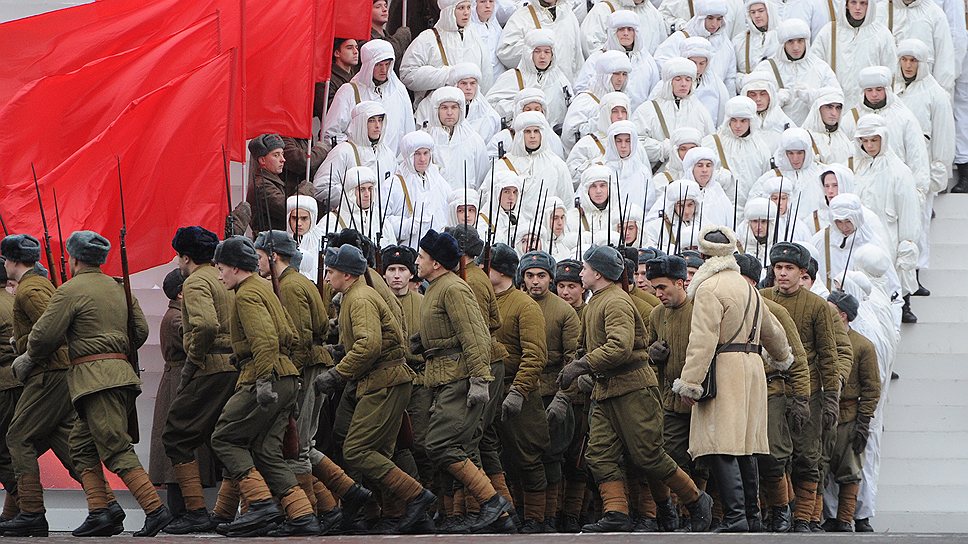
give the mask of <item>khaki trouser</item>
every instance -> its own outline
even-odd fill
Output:
[[[359,472],[369,479],[379,481],[396,466],[392,460],[401,424],[403,414],[409,402],[413,384],[408,382],[367,393],[359,397],[343,445],[343,455],[348,468]]]
[[[794,445],[786,412],[787,398],[785,394],[768,396],[768,438],[770,450],[770,455],[757,457],[761,478],[779,478],[783,476],[791,462],[794,450]]]
[[[500,437],[504,458],[510,466],[508,467],[521,483],[523,491],[528,492],[545,491],[547,484],[542,456],[550,441],[548,425],[541,397],[536,390],[526,396],[520,414],[506,421],[494,421]]]
[[[77,417],[74,408],[71,404],[67,383],[67,369],[35,373],[29,377],[23,389],[9,425],[6,438],[15,473],[18,477],[25,474],[40,475],[38,457],[50,449],[70,473],[72,478],[79,481],[79,473],[74,470],[74,465],[70,455],[70,434]]]
[[[862,469],[863,453],[857,455],[852,448],[852,432],[855,420],[839,423],[835,434],[836,440],[831,454],[829,468],[830,474],[838,484],[843,484],[860,482],[862,478]]]
[[[822,419],[822,393],[816,392],[810,396],[810,417],[801,433],[797,435],[792,435],[793,449],[793,459],[792,478],[795,482],[819,482],[819,466],[821,457]]]
[[[134,387],[118,387],[90,393],[76,400],[75,407],[78,417],[74,424],[69,437],[71,458],[78,473],[88,470],[101,470],[101,462],[113,473],[122,476],[130,470],[143,467],[134,450],[131,437],[128,433],[128,418],[138,393]]]
[[[708,480],[709,472],[705,464],[693,461],[688,452],[691,417],[691,413],[679,413],[665,410],[663,421],[663,434],[665,450],[676,463],[680,467],[692,477]]]
[[[296,408],[297,430],[299,438],[299,446],[298,459],[286,459],[294,474],[309,474],[311,470],[310,452],[315,446],[315,437],[319,424],[320,416],[326,397],[316,394],[314,387],[314,381],[319,375],[329,369],[323,365],[314,365],[301,368],[300,384],[296,400]]]
[[[215,374],[193,377],[172,401],[162,438],[166,454],[174,466],[196,460],[195,449],[208,444],[225,404],[233,394],[238,375],[236,372],[223,372]]]
[[[8,429],[22,391],[22,387],[17,387],[0,391],[0,483],[8,493],[16,492],[16,478],[13,467],[11,454],[8,448]]]
[[[460,380],[433,388],[433,401],[430,412],[430,418],[425,447],[430,458],[434,460],[438,470],[444,470],[448,466],[468,459],[473,437],[480,424],[485,404],[477,404],[472,407],[467,407],[467,395],[469,388],[469,379],[465,378]]]

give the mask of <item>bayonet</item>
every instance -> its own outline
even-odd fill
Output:
[[[57,279],[54,270],[54,261],[52,256],[51,241],[51,236],[50,236],[40,192],[38,178],[33,163],[31,163],[31,167],[33,178],[35,188],[44,232],[43,236],[44,240],[44,246],[51,281],[57,286]]]

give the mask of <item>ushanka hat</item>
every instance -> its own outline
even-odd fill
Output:
[[[250,272],[255,272],[258,267],[259,259],[252,241],[246,237],[237,235],[227,238],[217,245],[213,259],[214,262],[237,268]]]
[[[439,233],[431,228],[420,241],[419,247],[423,250],[432,258],[448,270],[452,270],[457,267],[461,255],[460,248],[457,241],[452,235],[445,233]]]
[[[415,277],[417,273],[415,261],[417,256],[415,251],[411,247],[400,245],[392,245],[383,249],[381,253],[381,261],[385,271],[390,265],[400,265],[405,266]]]
[[[619,281],[622,275],[625,271],[625,260],[618,250],[610,246],[602,246],[594,245],[583,253],[583,260],[592,268],[610,281]]]
[[[86,264],[100,266],[106,261],[111,245],[109,241],[98,233],[87,230],[75,231],[69,238],[66,245],[67,251],[70,255],[79,261]]]
[[[200,226],[189,226],[179,228],[176,232],[172,240],[172,248],[180,255],[185,255],[192,259],[193,262],[200,264],[211,262],[214,255],[215,249],[219,242],[218,236],[214,233]]]
[[[803,246],[799,244],[788,242],[779,242],[770,249],[770,262],[774,264],[779,263],[790,263],[800,268],[805,269],[809,267],[811,256],[808,250]]]
[[[519,259],[515,250],[506,244],[502,243],[497,243],[491,247],[491,269],[496,271],[504,275],[515,278],[519,262]]]
[[[677,280],[683,280],[687,279],[687,265],[686,260],[679,256],[673,255],[668,255],[653,259],[645,263],[646,265],[646,276],[649,281],[662,277]]]
[[[13,261],[24,263],[32,263],[40,261],[40,243],[37,239],[30,235],[24,234],[15,234],[4,237],[0,245],[0,253],[6,259]]]
[[[252,156],[257,159],[262,157],[277,149],[281,149],[285,146],[281,137],[276,134],[263,134],[249,141],[248,148]]]
[[[326,249],[324,261],[326,267],[356,276],[361,276],[367,271],[367,262],[360,249],[348,244],[344,244],[337,249],[331,247]]]
[[[583,265],[578,261],[573,259],[565,259],[557,263],[554,276],[555,278],[555,282],[568,282],[581,283],[580,277],[579,275]]]

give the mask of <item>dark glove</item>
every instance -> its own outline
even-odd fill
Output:
[[[337,390],[339,386],[343,384],[345,380],[336,370],[335,368],[330,368],[325,372],[316,377],[314,381],[314,388],[317,394],[324,395],[328,395]]]
[[[193,378],[198,369],[198,366],[190,362],[186,362],[181,369],[179,385],[176,390],[176,393],[180,393],[188,384]]]
[[[585,394],[590,394],[594,387],[594,381],[591,376],[586,374],[578,378],[577,382],[577,386],[580,391]]]
[[[33,370],[36,364],[27,353],[24,353],[15,358],[11,366],[12,373],[17,380],[23,383]]]
[[[590,373],[591,369],[590,365],[585,357],[581,357],[564,366],[557,379],[557,383],[561,389],[566,389],[571,386],[572,382],[579,377]]]
[[[419,332],[410,336],[410,350],[412,354],[417,355],[424,353],[424,348],[421,337]]]
[[[256,385],[256,399],[259,406],[264,408],[273,403],[277,402],[278,398],[278,394],[273,391],[271,379],[266,378],[257,380]]]
[[[511,387],[506,398],[502,404],[501,415],[501,421],[507,421],[519,415],[521,412],[525,398],[523,394],[515,387]]]
[[[865,451],[869,437],[870,431],[870,416],[862,415],[858,414],[853,427],[851,440],[854,453],[860,455]]]
[[[546,409],[546,416],[550,424],[554,422],[558,423],[562,422],[566,419],[567,413],[570,408],[570,401],[566,394],[560,391],[555,394],[555,395],[552,401],[551,401]]]
[[[810,417],[810,413],[809,398],[805,396],[794,396],[787,399],[787,415],[790,426],[791,433],[796,434],[801,434]]]
[[[325,348],[330,354],[333,358],[334,362],[339,363],[346,354],[345,347],[341,344],[326,344]]]
[[[834,430],[838,422],[840,406],[839,405],[839,391],[823,391],[822,423],[823,429]]]
[[[489,392],[488,383],[484,378],[476,377],[471,377],[469,380],[469,388],[467,396],[467,407],[471,408],[478,404],[485,404],[489,399]]]
[[[652,362],[656,364],[664,364],[667,362],[670,355],[670,349],[667,343],[663,340],[658,340],[650,345],[648,349],[648,355]]]

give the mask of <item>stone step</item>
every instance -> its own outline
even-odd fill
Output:
[[[913,485],[909,484],[895,485],[886,485],[880,484],[878,488],[877,508],[887,511],[898,511],[952,513],[964,513],[968,505],[968,494],[965,487],[960,485]]]
[[[968,289],[964,296],[949,296],[941,293],[927,297],[912,297],[912,309],[918,317],[918,324],[939,323],[963,323],[968,322]],[[955,287],[945,287],[944,290],[962,290],[961,286]],[[953,284],[945,283],[939,285],[950,286]],[[931,286],[940,284],[932,282]],[[933,290],[934,287],[927,287]]]
[[[872,525],[877,533],[876,537],[872,536],[869,540],[883,542],[885,537],[884,532],[897,533],[936,533],[940,532],[961,533],[968,533],[968,517],[960,513],[926,512],[888,511],[878,508],[877,514],[872,520]],[[961,542],[948,535],[933,535],[939,543]],[[825,535],[825,539],[834,535]]]
[[[886,432],[882,438],[882,453],[884,457],[905,458],[919,458],[927,462],[938,459],[948,459],[956,457],[966,450],[963,446],[968,443],[968,432],[956,431],[940,433],[933,431],[906,431],[902,432]]]
[[[923,380],[907,379],[903,381],[899,380],[891,385],[889,395],[889,403],[910,406],[932,406],[958,408],[968,407],[968,397],[965,393],[968,388],[968,381],[956,379],[946,380]],[[968,416],[968,408],[966,408],[963,415]],[[953,378],[964,376],[962,375]]]
[[[956,244],[964,241],[964,234],[968,225],[968,218],[947,217],[941,218],[940,216],[932,221],[929,234],[930,242],[933,244],[943,243],[944,244]]]
[[[917,397],[924,398],[923,390],[916,387],[904,387],[899,383],[891,388],[889,401],[885,409],[885,431],[900,432],[934,431],[939,432],[968,432],[968,402],[962,400],[949,397],[942,403],[935,405],[907,404],[897,400],[913,397],[912,401],[917,402]],[[957,382],[963,389],[968,382]],[[954,405],[948,403],[954,400],[960,404]],[[968,458],[968,450],[966,450],[963,457]],[[910,392],[922,391],[920,394]]]
[[[964,194],[948,194],[946,195],[939,195],[934,202],[934,210],[936,214],[936,220],[957,218],[958,219],[968,219],[968,195]]]
[[[935,460],[930,463],[925,463],[919,458],[881,458],[879,489],[885,486],[914,485],[934,485],[938,486],[951,485],[968,486],[968,471],[963,470],[967,459],[951,459]]]
[[[968,343],[965,339],[966,328],[964,323],[919,323],[915,325],[902,326],[900,342],[898,352],[905,353],[939,354],[954,353],[968,354]]]
[[[950,269],[937,267],[939,268],[933,268],[925,269],[920,272],[920,278],[923,285],[931,291],[932,296],[928,297],[915,297],[915,300],[949,297],[961,297],[968,296],[968,282],[964,281],[966,275],[964,269]],[[968,232],[968,223],[963,231]]]
[[[968,270],[968,252],[965,251],[965,243],[932,243],[931,247],[930,266],[934,268],[960,270]]]
[[[900,384],[909,379],[949,379],[954,376],[963,377],[968,369],[968,363],[963,355],[949,354],[936,354],[929,357],[919,353],[899,353],[895,361],[895,369],[901,376],[901,380],[893,383]]]

